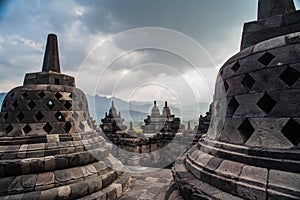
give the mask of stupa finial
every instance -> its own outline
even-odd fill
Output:
[[[45,51],[43,65],[42,71],[44,72],[48,72],[51,71],[60,73],[61,72],[60,69],[59,56],[58,43],[57,36],[54,34],[49,34],[47,38],[46,50]]]
[[[296,11],[295,7],[294,2],[293,0],[259,0],[258,9],[258,20],[273,16],[281,14],[284,14]]]

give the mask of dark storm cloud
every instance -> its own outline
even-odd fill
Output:
[[[0,1],[0,71],[1,91],[6,91],[10,89],[11,83],[20,84],[26,72],[40,70],[43,57],[43,51],[47,33],[56,33],[59,38],[60,51],[62,71],[75,75],[85,62],[89,65],[84,70],[84,76],[82,80],[78,77],[79,86],[86,90],[89,80],[85,77],[93,77],[97,79],[96,73],[105,69],[101,65],[109,55],[122,55],[132,43],[138,46],[143,35],[128,40],[112,37],[112,43],[93,55],[92,50],[99,44],[114,35],[133,28],[148,27],[161,27],[175,30],[183,33],[195,39],[212,58],[212,62],[203,52],[194,51],[190,44],[180,43],[179,45],[175,39],[174,45],[180,46],[190,57],[197,58],[198,64],[207,67],[212,67],[214,61],[219,67],[229,57],[239,49],[239,44],[243,23],[247,21],[256,20],[256,10],[257,0],[191,0],[187,1],[177,0],[75,0],[64,1],[14,0],[16,1]],[[119,63],[115,63],[115,70],[110,70],[108,83],[114,84],[124,72],[132,67],[153,62],[170,66],[191,78],[193,75],[187,64],[181,60],[157,51],[154,53],[150,51],[135,51],[120,59]],[[172,79],[175,74],[158,71],[153,68],[148,67],[130,75],[135,78],[141,80],[149,80],[162,77],[166,79]],[[165,35],[165,38],[150,34],[144,33],[145,38],[149,38],[155,43],[160,44],[169,39],[169,35]],[[214,82],[214,74],[210,74],[210,82]],[[125,88],[127,84],[123,84],[121,88]]]

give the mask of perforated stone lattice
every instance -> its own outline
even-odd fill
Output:
[[[243,142],[246,143],[250,137],[251,137],[255,130],[252,125],[248,119],[245,119],[242,123],[238,128],[238,130],[240,133],[243,139]]]
[[[38,95],[42,100],[45,96],[45,94],[42,90],[39,94],[38,92]]]
[[[72,103],[70,101],[66,101],[66,104],[65,102],[64,107],[68,109],[69,111],[72,106]]]
[[[264,55],[263,53],[263,57],[262,55],[258,60],[259,62],[265,66],[268,66],[270,63],[275,57],[275,56],[268,52],[267,51]]]
[[[255,83],[255,80],[248,74],[247,73],[241,83],[244,87],[245,89],[250,90],[251,90],[251,89]]]
[[[287,67],[282,73],[279,77],[284,83],[290,87],[292,87],[298,80],[300,76],[300,73],[296,70],[290,67]]]
[[[238,108],[240,104],[239,103],[234,96],[230,101],[228,105],[228,108],[230,115],[233,115]]]
[[[264,94],[262,98],[257,102],[257,106],[261,109],[267,114],[268,114],[272,111],[275,106],[276,106],[277,102],[267,94]]]
[[[293,119],[289,119],[289,120],[285,125],[281,131],[286,138],[293,144],[296,146],[300,143],[300,127],[299,123],[298,123]]]
[[[33,129],[29,126],[31,125],[26,124],[25,128],[24,126],[23,129],[24,133],[27,134]]]
[[[28,104],[27,104],[30,109],[33,110],[35,108],[36,104],[32,99]]]
[[[240,65],[239,61],[238,61],[230,68],[235,72],[237,72],[241,66]]]
[[[68,133],[69,133],[72,127],[72,126],[70,122],[66,122],[64,127],[63,128],[67,134]]]
[[[22,113],[24,112],[20,112],[17,116],[17,118],[20,122],[21,121],[25,118],[25,115]]]
[[[43,128],[48,134],[51,133],[51,132],[53,128],[48,122]]]
[[[44,117],[44,116],[40,110],[35,116],[35,117],[37,120],[38,121],[42,120]]]
[[[58,91],[55,95],[55,97],[59,100],[62,96]]]
[[[229,86],[226,80],[224,82],[224,88],[226,92],[228,91],[229,87]]]
[[[51,101],[47,101],[49,102],[46,104],[49,109],[52,110],[53,109],[55,105],[53,101],[49,100]]]

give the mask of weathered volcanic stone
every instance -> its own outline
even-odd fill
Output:
[[[217,79],[214,100],[212,108],[212,118],[208,133],[199,140],[197,145],[193,146],[188,152],[176,160],[173,170],[174,180],[184,199],[292,199],[300,199],[300,137],[299,133],[300,127],[300,107],[299,102],[300,86],[300,42],[299,38],[300,32],[300,22],[299,11],[295,11],[295,7],[292,0],[259,0],[258,21],[245,24],[241,48],[241,52],[234,56],[225,63],[221,69]]]

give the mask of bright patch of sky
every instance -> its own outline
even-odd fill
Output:
[[[54,33],[58,35],[62,70],[63,73],[77,76],[77,86],[86,92],[93,95],[115,96],[127,100],[137,101],[154,100],[168,100],[175,103],[179,101],[189,104],[196,102],[211,102],[217,71],[228,58],[239,51],[243,23],[256,20],[257,0],[191,0],[187,1],[175,0],[152,1],[146,0],[134,0],[84,1],[74,0],[64,1],[15,0],[11,1],[0,1],[0,92],[8,92],[11,88],[22,84],[25,73],[40,71],[42,63],[46,38],[48,33]],[[295,0],[296,6],[300,7],[300,0]]]

